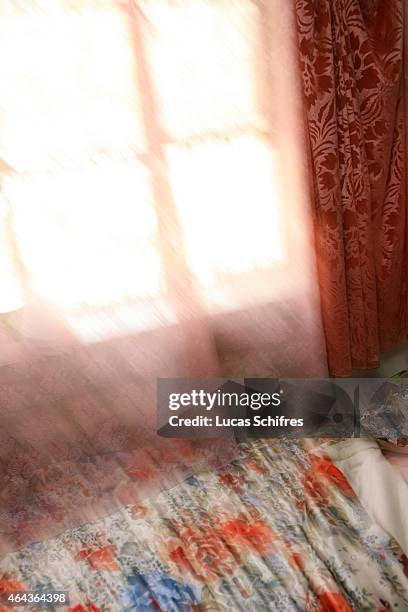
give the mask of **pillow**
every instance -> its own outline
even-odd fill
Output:
[[[381,448],[395,452],[408,454],[408,370],[401,370],[389,379],[389,383],[385,383],[379,391],[381,393],[376,393],[370,406],[368,418],[366,418],[366,426],[367,428],[369,418],[371,421],[371,429],[375,429],[384,433],[384,436],[377,437],[377,441]]]

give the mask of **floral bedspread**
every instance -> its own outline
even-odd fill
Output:
[[[223,469],[204,471],[153,499],[128,505],[108,517],[66,532],[50,540],[32,544],[3,558],[0,564],[0,590],[61,590],[70,592],[70,612],[225,611],[235,610],[312,611],[328,612],[408,610],[408,561],[396,542],[390,539],[366,514],[343,475],[327,458],[305,450],[302,444],[293,441],[275,440],[241,444],[240,458]]]

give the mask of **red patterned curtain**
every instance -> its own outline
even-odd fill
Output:
[[[405,194],[406,161],[404,127],[405,118],[403,84],[403,0],[297,0],[297,21],[302,72],[311,155],[311,174],[314,178],[315,228],[322,311],[330,370],[335,375],[349,375],[353,369],[378,367],[380,351],[386,351],[407,338],[407,286],[408,282],[407,205]]]

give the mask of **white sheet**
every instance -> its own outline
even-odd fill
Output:
[[[333,444],[323,444],[324,450],[343,473],[359,498],[361,503],[373,520],[389,534],[395,538],[404,552],[408,555],[408,486],[400,474],[384,457],[379,446],[375,440],[363,438],[355,438]]]

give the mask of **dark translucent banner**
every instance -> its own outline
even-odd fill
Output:
[[[243,378],[239,379],[158,379],[158,435],[172,438],[225,437],[237,436],[258,438],[287,436],[296,438],[329,436],[336,438],[368,436],[379,438],[408,438],[408,379],[263,379]]]

